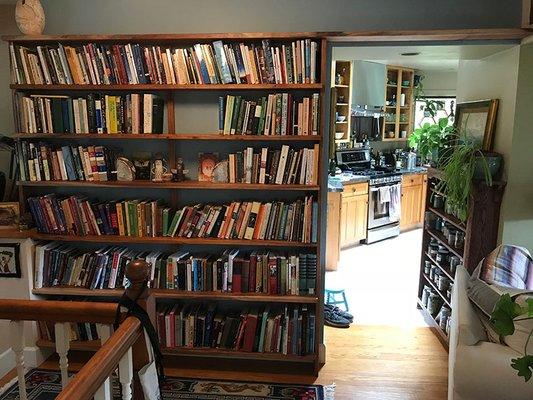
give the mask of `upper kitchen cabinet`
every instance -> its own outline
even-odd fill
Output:
[[[338,60],[333,62],[333,69],[332,102],[331,129],[334,135],[335,143],[350,142],[351,122],[351,112],[352,80],[352,61],[342,61]]]
[[[384,141],[405,141],[410,134],[413,126],[414,82],[414,70],[409,68],[402,67],[386,66],[385,105],[385,109],[382,132]]]
[[[352,80],[353,84],[352,95],[352,103],[354,106],[385,107],[386,67],[384,64],[359,60],[355,61],[353,61],[353,76]]]

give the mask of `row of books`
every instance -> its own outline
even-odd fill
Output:
[[[268,306],[262,307],[253,307],[241,310],[218,310],[215,304],[184,304],[164,305],[158,307],[156,324],[159,335],[160,345],[167,348],[189,347],[194,348],[217,348],[248,352],[275,353],[294,355],[315,354],[316,317],[314,310],[304,305],[285,306],[277,308]]]
[[[228,159],[228,179],[230,183],[289,184],[316,185],[318,181],[318,169],[319,147],[317,143],[313,148],[305,148],[298,150],[291,148],[287,145],[283,145],[281,149],[274,150],[266,147],[255,153],[253,147],[248,147],[243,151],[229,154]]]
[[[271,252],[246,252],[239,250],[229,250],[217,255],[192,255],[187,252],[166,253],[159,251],[140,251],[118,246],[106,246],[93,251],[84,251],[74,246],[59,242],[37,243],[35,250],[34,288],[61,286],[78,287],[90,289],[112,289],[126,287],[125,269],[129,262],[136,259],[146,260],[151,265],[150,286],[155,289],[165,289],[194,292],[263,293],[273,295],[311,295],[316,293],[317,258],[315,254],[279,254]]]
[[[72,97],[64,95],[34,95],[26,96],[18,92],[15,103],[18,131],[24,133],[70,133],[74,134],[85,133],[163,133],[164,101],[161,97],[149,93],[139,94],[112,95],[95,93],[90,93],[85,97]]]
[[[271,202],[263,203],[255,201],[232,202],[226,205],[197,204],[193,206],[185,206],[176,210],[162,206],[156,201],[138,199],[103,202],[91,200],[84,196],[57,197],[55,193],[46,195],[28,198],[29,208],[40,233],[86,236],[86,235],[113,235],[143,237],[154,237],[163,236],[193,238],[281,240],[309,243],[317,243],[317,232],[318,205],[311,195],[292,202]]]
[[[274,93],[256,100],[245,100],[240,96],[228,95],[224,98],[219,96],[219,132],[226,135],[317,135],[319,131],[319,121],[320,107],[319,94],[315,93],[310,97],[303,97],[299,102],[289,93]]]
[[[86,341],[101,340],[95,323],[69,323],[68,337],[70,341]],[[55,323],[48,321],[36,321],[39,337],[44,340],[51,341],[55,341]]]
[[[112,150],[103,146],[54,146],[44,143],[32,143],[25,141],[16,141],[16,148],[21,181],[105,181],[110,180],[112,171],[115,166],[115,155]]]
[[[316,42],[309,39],[299,40],[273,47],[267,38],[260,43],[224,43],[220,40],[209,44],[198,44],[185,48],[176,48],[156,46],[144,46],[137,44],[109,44],[89,43],[77,47],[60,44],[56,46],[37,46],[33,49],[11,43],[10,47],[12,82],[19,84],[195,84],[217,84],[244,83],[251,84],[270,83],[317,83],[317,61],[318,47]]]

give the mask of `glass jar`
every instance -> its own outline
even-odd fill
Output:
[[[424,270],[424,274],[428,276],[429,276],[432,264],[431,265],[431,261],[427,260],[425,262]]]
[[[438,231],[442,231],[443,229],[444,224],[444,220],[442,218],[438,217],[435,221],[435,229]]]
[[[427,307],[427,304],[429,296],[431,290],[429,286],[424,285],[422,293],[422,296],[421,301],[424,307]]]
[[[448,250],[444,248],[444,249],[439,248],[439,249],[436,256],[436,260],[438,263],[443,265],[448,264],[449,260],[449,252]]]
[[[430,257],[435,257],[437,253],[438,249],[438,243],[435,239],[431,239],[428,245],[428,253]]]
[[[446,237],[448,242],[451,246],[454,246],[455,244],[456,235],[457,231],[456,229],[450,228],[447,233]]]
[[[431,265],[429,274],[428,275],[430,280],[433,281],[434,281],[435,277],[435,274],[438,267],[434,265]]]
[[[439,277],[437,284],[438,289],[442,292],[446,292],[447,288],[448,289],[449,284],[449,280],[444,274],[440,274]]]
[[[424,225],[426,229],[434,229],[435,227],[435,220],[436,218],[434,214],[430,211],[426,211],[424,215]]]
[[[435,270],[433,276],[433,281],[436,285],[437,284],[441,273],[440,268],[439,269],[436,265]]]
[[[441,305],[442,300],[440,298],[438,294],[432,291],[429,295],[428,297],[427,308],[428,312],[433,316],[436,316],[439,311],[439,309]]]
[[[442,195],[438,194],[434,194],[433,196],[432,203],[433,207],[437,209],[442,209],[444,205],[444,200]]]
[[[459,249],[463,247],[464,243],[465,236],[464,232],[458,230],[455,236],[455,244],[454,242],[455,247],[459,248]]]
[[[446,306],[442,306],[441,310],[440,310],[438,319],[440,328],[444,331],[446,331],[447,327],[448,321],[451,315],[451,310]]]

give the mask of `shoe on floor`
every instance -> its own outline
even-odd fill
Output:
[[[354,316],[348,312],[343,310],[338,307],[331,305],[325,304],[325,311],[328,310],[346,319],[351,323],[353,322]]]
[[[350,324],[349,320],[334,312],[330,310],[326,309],[324,311],[324,315],[325,325],[340,328],[349,328]]]

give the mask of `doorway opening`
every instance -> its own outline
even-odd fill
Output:
[[[480,100],[473,84],[458,85],[464,68],[513,47],[509,44],[405,45],[360,45],[342,44],[332,48],[331,72],[330,153],[326,263],[326,300],[343,309],[347,306],[354,319],[352,325],[378,325],[413,328],[430,326],[433,322],[417,308],[417,300],[422,278],[421,272],[424,215],[426,210],[428,180],[425,165],[421,165],[420,155],[411,148],[415,145],[411,137],[426,125],[453,126],[457,102]],[[447,297],[451,282],[441,292]],[[338,311],[332,318],[343,317]],[[441,328],[446,332],[447,326],[445,322]]]

